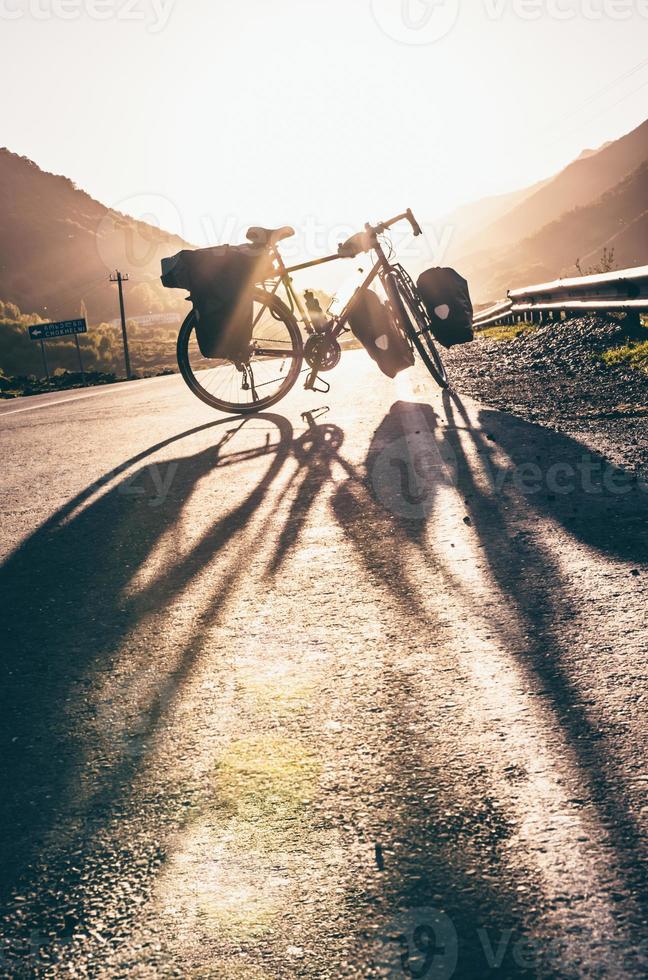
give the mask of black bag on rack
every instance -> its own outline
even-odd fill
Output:
[[[426,270],[418,279],[417,286],[431,321],[431,329],[436,340],[443,346],[447,348],[472,341],[474,337],[473,326],[473,309],[467,281],[453,269],[437,267]]]
[[[254,285],[272,273],[272,262],[267,252],[253,245],[225,246],[181,251],[174,256],[162,260],[162,284],[168,288],[180,288],[189,290],[196,314],[196,336],[201,353],[204,357],[233,359],[245,353],[251,340],[253,325],[253,305],[252,292]]]
[[[390,314],[385,305],[372,290],[363,290],[354,301],[349,316],[349,325],[354,335],[362,344],[383,373],[393,379],[397,374],[413,365],[414,357],[409,345],[401,333],[393,323]]]

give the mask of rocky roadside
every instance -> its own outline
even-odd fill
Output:
[[[496,339],[479,335],[475,343],[446,352],[445,359],[455,389],[486,404],[569,435],[605,456],[617,465],[646,472],[648,464],[648,372],[625,366],[610,366],[603,361],[604,353],[629,342],[623,323],[616,320],[590,316],[541,327],[512,339]]]

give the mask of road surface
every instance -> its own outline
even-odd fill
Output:
[[[274,410],[246,421],[218,415],[196,401],[176,377],[8,403],[0,408],[4,470],[2,554],[3,644],[0,726],[2,749],[0,975],[14,977],[336,978],[341,977],[640,977],[648,970],[646,851],[646,487],[566,436],[438,391],[416,368],[389,383],[361,351],[345,355],[327,397],[297,389]]]

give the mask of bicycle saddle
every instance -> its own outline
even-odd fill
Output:
[[[279,242],[295,235],[294,229],[290,226],[286,226],[276,229],[270,229],[254,226],[249,229],[246,234],[247,239],[255,245],[266,246],[275,245]]]

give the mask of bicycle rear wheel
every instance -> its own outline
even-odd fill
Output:
[[[245,360],[236,363],[229,360],[204,358],[199,349],[195,329],[197,323],[194,309],[189,313],[180,330],[177,345],[177,357],[180,371],[188,387],[201,401],[218,410],[234,414],[249,414],[262,411],[273,405],[286,395],[298,379],[302,364],[303,344],[297,321],[286,305],[276,296],[257,288],[253,294],[253,333]]]
[[[414,346],[426,367],[438,385],[444,390],[450,386],[445,366],[433,340],[426,312],[419,299],[414,285],[406,271],[400,266],[395,266],[393,272],[384,277],[384,284],[392,308],[402,330]]]

